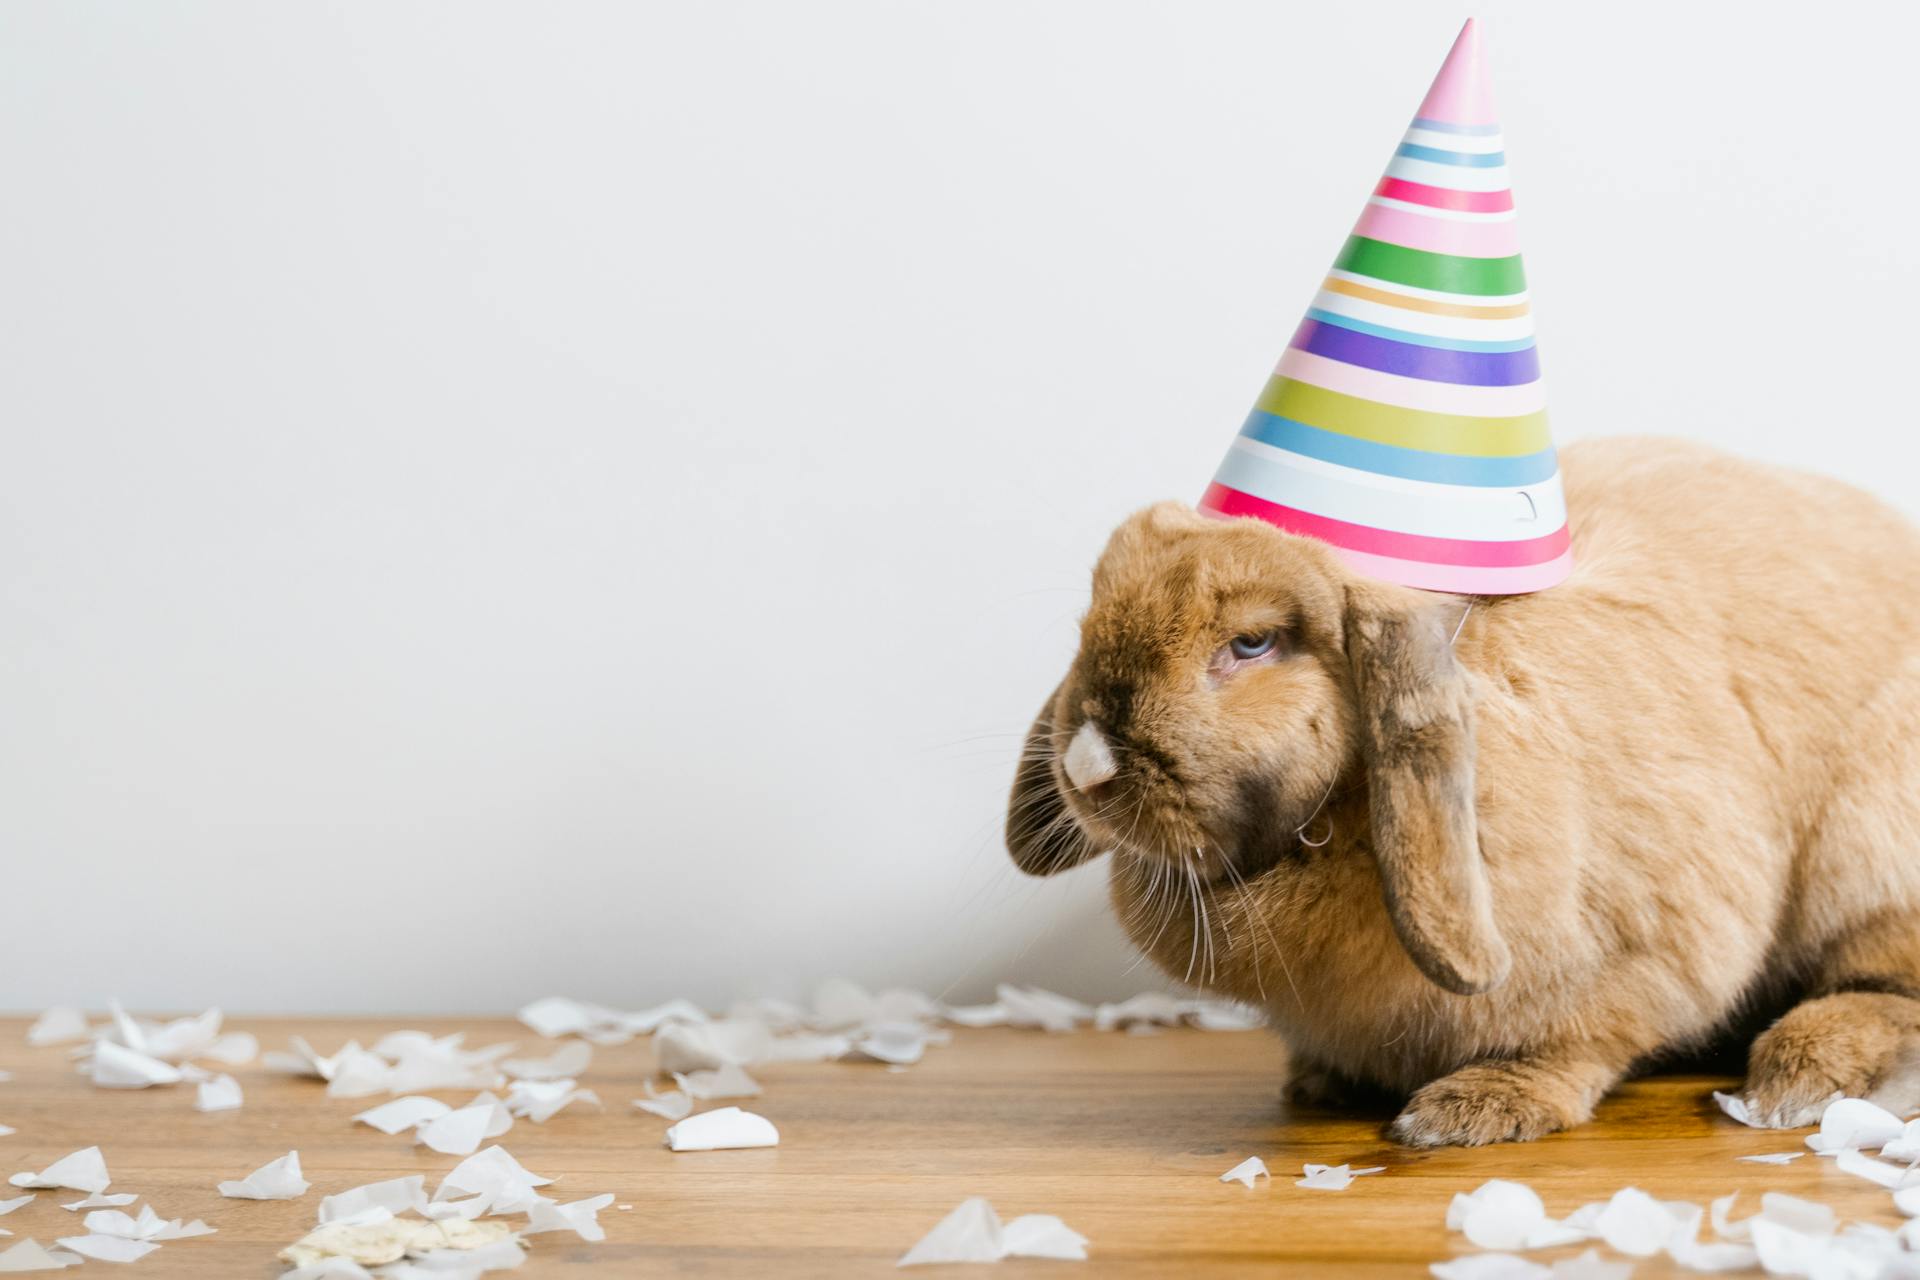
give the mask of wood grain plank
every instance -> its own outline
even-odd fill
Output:
[[[538,1236],[522,1276],[604,1275],[845,1277],[891,1275],[898,1256],[966,1195],[987,1195],[1002,1213],[1054,1212],[1092,1240],[1093,1263],[1007,1262],[993,1276],[1326,1275],[1423,1276],[1427,1263],[1469,1250],[1443,1227],[1449,1197],[1495,1175],[1529,1182],[1557,1215],[1630,1184],[1663,1198],[1705,1201],[1738,1189],[1756,1208],[1759,1191],[1782,1190],[1831,1203],[1847,1218],[1898,1225],[1888,1194],[1811,1156],[1783,1168],[1738,1163],[1737,1155],[1799,1149],[1800,1135],[1746,1131],[1719,1115],[1708,1093],[1728,1080],[1672,1075],[1632,1083],[1603,1105],[1594,1124],[1531,1145],[1413,1153],[1381,1138],[1385,1114],[1289,1109],[1278,1100],[1285,1055],[1264,1033],[1046,1034],[1004,1029],[955,1030],[954,1042],[903,1073],[872,1064],[780,1064],[756,1070],[767,1096],[746,1104],[780,1126],[783,1143],[773,1150],[672,1154],[660,1144],[665,1122],[629,1107],[654,1065],[645,1042],[599,1050],[583,1081],[607,1099],[606,1113],[570,1109],[543,1126],[520,1121],[501,1142],[531,1170],[560,1179],[551,1193],[568,1200],[610,1191],[633,1210],[602,1214],[610,1239],[597,1246],[554,1234]],[[128,1274],[255,1280],[279,1273],[273,1254],[311,1226],[320,1196],[377,1179],[420,1171],[432,1186],[456,1161],[352,1123],[350,1116],[384,1099],[330,1100],[320,1084],[242,1067],[246,1106],[236,1113],[197,1114],[191,1088],[98,1091],[75,1073],[64,1048],[26,1048],[22,1019],[0,1020],[0,1065],[16,1075],[0,1087],[0,1120],[19,1131],[0,1140],[3,1171],[38,1169],[79,1146],[101,1145],[118,1190],[143,1193],[164,1216],[204,1217],[220,1234],[166,1245]],[[469,1032],[469,1043],[540,1042],[517,1023],[484,1020],[236,1019],[270,1048],[302,1033],[324,1052],[404,1026]],[[241,1176],[294,1147],[314,1188],[297,1202],[243,1202],[218,1197],[216,1182]],[[57,1207],[78,1193],[46,1192],[0,1224],[43,1242],[81,1231],[79,1217]],[[1301,1163],[1386,1164],[1388,1172],[1336,1193],[1294,1188]],[[1257,1153],[1277,1174],[1251,1191],[1215,1180],[1223,1170]],[[1642,1262],[1637,1277],[1678,1274],[1656,1262]]]

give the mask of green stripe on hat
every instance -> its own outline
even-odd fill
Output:
[[[1349,237],[1334,265],[1335,269],[1416,288],[1466,295],[1495,296],[1518,294],[1526,289],[1520,254],[1499,258],[1474,258],[1435,253],[1409,248],[1360,236]]]

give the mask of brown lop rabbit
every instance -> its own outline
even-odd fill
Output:
[[[1777,1126],[1808,1125],[1836,1090],[1907,1112],[1920,1105],[1920,531],[1853,487],[1672,441],[1618,438],[1569,446],[1561,457],[1577,568],[1567,583],[1535,595],[1469,600],[1362,579],[1319,543],[1250,519],[1215,520],[1166,502],[1121,525],[1097,565],[1077,659],[1033,726],[1012,792],[1007,844],[1022,870],[1049,875],[1111,849],[1111,897],[1131,936],[1167,973],[1263,1008],[1292,1050],[1297,1094],[1357,1081],[1411,1096],[1391,1133],[1416,1147],[1530,1139],[1587,1120],[1599,1098],[1639,1064],[1700,1045],[1757,1015],[1785,1010],[1751,1045],[1747,1089],[1755,1115]]]

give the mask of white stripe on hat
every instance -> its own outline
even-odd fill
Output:
[[[1523,541],[1553,534],[1567,522],[1559,472],[1539,483],[1511,489],[1440,484],[1381,475],[1311,458],[1242,436],[1237,438],[1215,477],[1217,482],[1264,500],[1351,524],[1413,535],[1495,542]]]

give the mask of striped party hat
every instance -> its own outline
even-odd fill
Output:
[[[1328,543],[1359,573],[1419,588],[1483,595],[1528,593],[1560,583],[1572,568],[1562,488],[1549,432],[1506,161],[1474,20],[1467,21],[1362,215],[1202,502],[1201,510],[1221,516],[1251,516]]]

